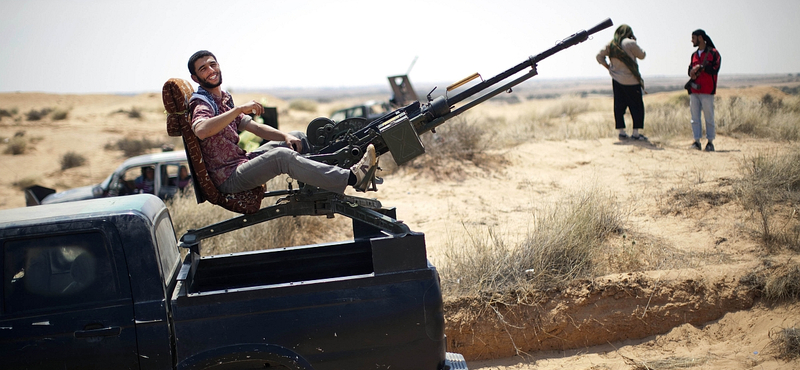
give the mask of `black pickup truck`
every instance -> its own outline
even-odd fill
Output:
[[[142,194],[0,211],[0,264],[3,278],[0,309],[0,365],[2,369],[331,369],[467,369],[461,355],[447,353],[440,286],[436,269],[427,261],[423,234],[411,233],[401,236],[384,235],[341,242],[213,256],[199,256],[200,248],[193,248],[182,257],[167,207],[158,197]]]

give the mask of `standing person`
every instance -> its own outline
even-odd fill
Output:
[[[717,78],[721,63],[720,55],[709,36],[701,29],[697,29],[692,34],[691,38],[693,46],[697,47],[697,51],[692,53],[688,70],[690,78],[689,85],[691,119],[694,141],[692,145],[693,149],[701,150],[700,139],[702,135],[701,118],[701,110],[706,123],[706,137],[708,141],[705,148],[706,151],[715,151],[713,141],[715,137],[714,104],[714,98],[717,86]]]
[[[207,170],[214,185],[223,193],[236,193],[252,189],[281,174],[287,174],[296,180],[334,192],[342,193],[349,184],[359,191],[366,191],[378,165],[374,147],[370,145],[360,161],[348,169],[318,162],[299,155],[310,150],[304,134],[299,132],[285,133],[267,125],[255,122],[247,114],[261,115],[264,109],[258,102],[251,101],[236,107],[229,93],[221,89],[222,77],[220,67],[214,55],[210,51],[202,50],[190,56],[188,68],[193,80],[200,85],[197,92],[192,97],[189,104],[192,120],[192,130],[200,140],[200,146]],[[238,146],[239,131],[248,131],[270,142],[265,144],[250,152],[246,152]]]
[[[608,70],[612,78],[612,84],[614,99],[615,128],[619,130],[619,139],[624,140],[629,138],[625,130],[624,116],[626,109],[630,110],[633,123],[632,139],[639,140],[648,140],[645,136],[639,133],[639,129],[643,129],[645,111],[642,97],[644,84],[638,66],[637,59],[645,59],[646,53],[638,45],[631,27],[626,24],[622,24],[616,30],[612,41],[596,55],[597,61]]]

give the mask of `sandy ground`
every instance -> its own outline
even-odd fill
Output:
[[[733,204],[716,207],[702,207],[677,214],[660,212],[671,203],[670,190],[689,186],[724,187],[737,173],[742,158],[776,148],[775,142],[718,136],[715,154],[688,150],[689,141],[652,139],[650,143],[622,142],[611,136],[594,140],[533,140],[512,148],[493,148],[489,151],[505,158],[507,164],[494,170],[464,167],[456,179],[441,180],[413,171],[401,171],[385,177],[385,182],[373,196],[397,210],[398,218],[426,236],[429,257],[434,263],[470,228],[491,228],[510,240],[523,239],[535,213],[578,192],[594,188],[609,192],[626,210],[626,223],[629,234],[702,257],[687,269],[661,269],[656,265],[646,274],[601,277],[556,294],[530,312],[515,311],[513,320],[497,321],[500,314],[469,309],[471,302],[448,302],[450,350],[467,354],[470,369],[777,369],[800,368],[800,363],[777,360],[770,348],[769,332],[799,325],[800,305],[764,306],[749,292],[739,290],[736,281],[757,266],[762,249],[742,227],[749,215]],[[18,109],[20,119],[5,117],[0,120],[0,140],[23,134],[30,143],[25,155],[0,154],[0,209],[25,206],[19,183],[35,183],[60,190],[99,182],[124,160],[121,152],[104,150],[104,145],[125,137],[158,139],[178,144],[166,136],[160,95],[156,93],[131,96],[0,93],[0,109]],[[286,111],[287,103],[271,97],[264,97],[281,109],[281,129],[305,131],[306,122],[348,102],[321,104],[317,113]],[[67,120],[26,121],[23,112],[48,107],[69,110]],[[87,157],[87,165],[62,171],[59,159],[70,150]],[[566,338],[556,345],[535,334],[540,330]],[[480,115],[502,114],[503,105],[489,105]],[[130,118],[123,112],[136,108],[142,112],[142,119]],[[260,95],[234,95],[237,101],[264,98]]]

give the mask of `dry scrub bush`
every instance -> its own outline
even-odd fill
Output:
[[[38,110],[36,109],[32,109],[26,113],[25,114],[27,120],[30,121],[36,121],[40,120],[48,115],[52,110],[52,108],[43,108]]]
[[[440,271],[445,295],[453,296],[486,294],[545,289],[561,286],[574,279],[593,276],[595,272],[595,253],[611,233],[620,232],[622,225],[622,214],[612,199],[595,191],[587,191],[567,198],[550,209],[534,214],[532,228],[523,242],[515,246],[508,246],[493,230],[481,231],[465,229],[466,240],[452,241],[446,250]]]
[[[24,154],[28,149],[28,140],[21,136],[16,136],[9,139],[6,147],[4,151],[5,154],[18,155]]]
[[[800,297],[800,265],[793,263],[789,263],[785,265],[777,267],[766,276],[764,287],[764,297],[771,302],[796,302]]]
[[[104,149],[109,150],[121,150],[128,157],[142,154],[154,148],[159,148],[163,145],[162,142],[151,140],[146,137],[142,137],[141,139],[134,139],[126,138],[120,139],[113,143],[109,143],[104,146]]]
[[[13,182],[12,185],[16,188],[20,190],[24,190],[29,187],[37,184],[38,180],[38,178],[34,177],[26,177],[24,178]]]
[[[800,357],[800,329],[793,327],[791,328],[783,328],[770,330],[769,335],[771,348],[776,354],[777,358],[787,361],[792,361]]]
[[[463,117],[458,117],[449,122],[437,128],[435,133],[425,133],[421,137],[426,153],[401,166],[406,169],[424,172],[432,175],[437,178],[450,178],[457,175],[463,174],[463,163],[471,163],[476,167],[488,170],[493,170],[504,163],[502,155],[487,153],[487,149],[494,146],[494,133],[483,123],[476,120]],[[384,163],[390,158],[381,159],[381,167],[386,169]],[[387,171],[378,175],[384,175],[394,171]]]
[[[784,154],[765,154],[761,153],[751,157],[745,158],[741,167],[742,176],[735,185],[734,189],[739,197],[744,209],[749,210],[756,220],[762,240],[769,249],[785,246],[796,251],[800,251],[800,220],[796,217],[800,203],[800,147],[795,146]]]
[[[129,110],[121,109],[111,112],[112,116],[114,114],[122,114],[127,115],[128,118],[139,119],[143,118],[142,117],[142,109],[138,107],[133,107]]]
[[[761,293],[764,299],[771,303],[777,304],[787,302],[797,302],[800,298],[800,265],[793,258],[782,264],[776,264],[770,257],[762,259],[762,263],[747,274],[740,278],[740,283],[748,287]]]
[[[68,112],[67,110],[59,109],[55,109],[51,114],[51,118],[54,120],[63,120],[67,118],[68,116]]]
[[[298,217],[284,217],[254,225],[204,240],[201,255],[214,255],[319,243],[336,240],[352,239],[352,225],[350,219],[340,216],[330,219],[323,217],[302,216]],[[194,194],[190,191],[167,201],[167,203],[178,239],[188,230],[199,228],[240,216],[208,202],[197,204]],[[285,185],[285,180],[277,178],[268,183],[268,188],[277,188]],[[265,198],[261,208],[273,204],[278,198]]]
[[[18,109],[16,108],[13,108],[9,109],[0,109],[0,119],[2,119],[4,117],[11,117],[15,116],[18,112]]]
[[[61,166],[61,170],[65,170],[71,168],[82,166],[86,163],[86,158],[82,155],[78,153],[73,151],[69,151],[63,155],[60,162]]]

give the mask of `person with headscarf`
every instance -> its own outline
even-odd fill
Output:
[[[688,72],[690,78],[688,91],[690,95],[691,124],[693,132],[694,141],[692,145],[692,149],[701,150],[700,139],[702,135],[701,114],[705,117],[707,142],[705,151],[715,151],[713,141],[715,137],[714,104],[714,96],[716,92],[718,74],[721,63],[721,57],[710,38],[703,29],[696,29],[692,34],[692,45],[698,48],[691,56]]]
[[[640,48],[630,26],[622,23],[616,30],[612,41],[603,48],[596,56],[597,61],[607,69],[612,79],[614,103],[615,128],[619,130],[619,140],[625,140],[629,138],[637,140],[648,140],[645,136],[639,133],[639,129],[643,129],[645,112],[642,96],[644,88],[644,83],[639,70],[637,59],[644,59],[646,55],[645,51]],[[633,124],[632,136],[628,136],[624,119],[624,114],[629,108]]]

